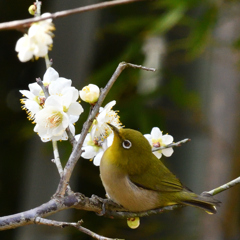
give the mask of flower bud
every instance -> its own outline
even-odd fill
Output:
[[[35,13],[37,9],[35,5],[31,5],[28,9],[28,10],[31,15],[35,15]]]
[[[100,94],[100,90],[98,86],[93,84],[89,84],[89,85],[84,87],[83,89],[79,91],[81,99],[84,101],[89,103],[92,104],[96,102],[97,102],[98,99]]]
[[[138,217],[134,217],[136,218],[128,218],[127,221],[128,226],[132,229],[135,229],[139,227],[140,223],[140,218]]]

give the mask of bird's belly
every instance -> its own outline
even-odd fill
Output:
[[[109,197],[114,201],[130,211],[136,212],[150,210],[159,207],[158,193],[153,191],[140,188],[131,182],[126,175],[120,173],[114,172],[109,172],[106,174],[101,172],[101,178],[106,191]]]

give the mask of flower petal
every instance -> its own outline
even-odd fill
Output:
[[[158,127],[154,127],[153,129],[152,127],[151,135],[153,139],[158,139],[162,137],[162,133]]]
[[[162,150],[162,154],[167,157],[170,157],[173,153],[173,151],[174,153],[173,148],[167,148]]]
[[[86,146],[82,148],[84,151],[81,156],[86,159],[90,159],[96,156],[97,153],[95,152],[93,147],[91,146]]]
[[[66,112],[70,115],[74,115],[79,116],[84,110],[80,104],[81,103],[75,102],[73,104],[72,102],[68,109],[68,112]]]
[[[173,137],[170,135],[167,134],[162,136],[162,140],[165,145],[167,145],[173,142]]]
[[[95,166],[100,166],[100,164],[102,157],[104,153],[104,151],[99,152],[94,158],[93,163]]]
[[[55,81],[59,78],[59,74],[58,73],[54,68],[50,67],[46,70],[46,71],[43,77],[43,83],[47,83],[49,84],[51,82]]]
[[[152,153],[159,159],[162,157],[162,153],[160,151],[156,151]]]

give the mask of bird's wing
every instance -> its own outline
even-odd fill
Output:
[[[162,164],[162,163],[157,166],[149,166],[149,168],[145,170],[142,174],[133,175],[129,175],[129,180],[130,180],[136,185],[145,189],[146,189],[163,192],[183,191],[183,187],[181,183],[177,177],[173,174]]]

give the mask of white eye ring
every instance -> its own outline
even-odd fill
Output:
[[[128,149],[130,149],[132,145],[132,143],[128,140],[124,140],[122,144],[123,148]]]

